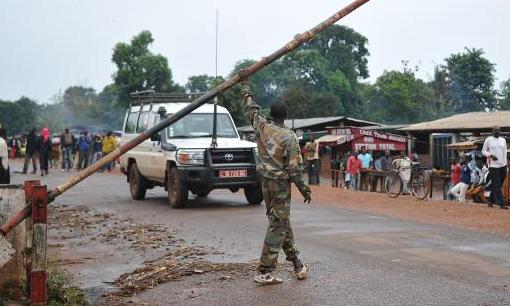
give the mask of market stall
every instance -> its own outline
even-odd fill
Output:
[[[399,153],[406,150],[406,137],[399,135],[386,133],[355,127],[336,127],[334,128],[327,128],[327,134],[321,137],[316,139],[321,148],[328,148],[325,151],[329,152],[330,165],[337,165],[340,160],[345,159],[346,152],[360,151],[363,146],[372,154],[374,161],[386,151],[390,151],[393,154]],[[377,170],[364,171],[363,175],[367,175],[370,179],[362,181],[369,182],[362,188],[366,190],[377,191],[377,185],[381,185],[383,175]],[[343,170],[332,166],[325,170],[331,173],[332,182],[332,186],[336,187],[340,187],[342,181],[344,176]]]

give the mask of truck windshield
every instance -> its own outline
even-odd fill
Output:
[[[167,128],[167,136],[170,138],[189,138],[208,137],[212,137],[213,131],[213,113],[192,113],[187,115]],[[224,113],[222,114],[217,114],[217,137],[236,138],[237,134],[233,123],[229,115]]]

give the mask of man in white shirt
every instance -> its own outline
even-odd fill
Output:
[[[500,128],[497,126],[493,128],[493,135],[486,138],[482,151],[482,154],[486,157],[489,168],[489,178],[491,182],[490,188],[491,192],[489,202],[489,207],[493,207],[494,203],[498,204],[502,209],[508,209],[504,201],[503,195],[501,191],[501,187],[507,175],[507,146],[506,139],[500,136],[501,132]]]
[[[0,184],[9,184],[10,182],[10,177],[8,161],[9,157],[8,152],[8,148],[6,140],[5,130],[0,127]]]

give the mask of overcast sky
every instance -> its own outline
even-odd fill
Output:
[[[205,74],[214,75],[215,10],[219,9],[219,75],[227,75],[238,60],[247,58],[258,59],[280,47],[297,33],[312,27],[350,2],[349,0],[326,0],[314,1],[292,0],[262,0],[252,1],[230,0],[148,0],[144,1],[122,0],[25,0],[0,0],[0,99],[16,99],[24,95],[46,104],[55,93],[72,85],[92,86],[99,91],[112,80],[114,69],[111,59],[112,48],[119,41],[126,42],[142,30],[152,31],[155,41],[150,49],[168,57],[175,81],[183,85],[190,75]],[[498,82],[510,78],[510,64],[508,32],[510,25],[510,0],[373,0],[338,23],[352,27],[369,39],[369,60],[370,80],[372,81],[385,70],[401,69],[401,60],[409,60],[411,64],[421,66],[419,76],[427,80],[431,78],[434,65],[442,63],[449,54],[462,51],[466,47],[484,48],[488,58],[497,65]]]

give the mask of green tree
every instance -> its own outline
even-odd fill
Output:
[[[446,77],[448,92],[448,98],[452,106],[454,111],[459,112],[494,110],[498,108],[498,103],[494,87],[495,75],[494,77],[495,65],[484,57],[484,51],[481,49],[472,49],[466,48],[465,52],[451,55],[445,59],[446,63],[443,67]]]
[[[367,48],[368,39],[361,34],[348,27],[339,25],[333,25],[304,46],[303,49],[310,49],[318,51],[327,62],[331,71],[341,71],[352,84],[357,83],[358,80],[369,78],[368,65],[367,67],[369,52]]]
[[[330,116],[337,110],[338,101],[338,97],[326,92],[324,93],[318,92],[309,86],[296,84],[291,87],[290,86],[279,99],[279,101],[283,102],[289,107],[289,118],[327,117]]]
[[[429,86],[433,89],[435,98],[434,104],[434,108],[438,114],[442,114],[445,116],[453,114],[452,107],[448,98],[448,91],[447,76],[446,71],[439,66],[435,66],[434,69],[434,79],[429,82]]]
[[[62,104],[44,104],[40,106],[40,110],[36,118],[36,122],[37,122],[36,126],[40,128],[45,127],[49,128],[51,134],[56,133],[58,134],[62,132],[65,126],[64,119],[62,115]]]
[[[64,92],[62,100],[62,113],[64,117],[64,123],[67,125],[88,125],[96,122],[91,118],[96,118],[99,111],[97,101],[97,95],[95,89],[79,86],[69,86]]]
[[[281,84],[278,80],[283,76],[283,72],[280,68],[278,60],[277,62],[259,71],[254,75],[250,77],[250,82],[254,95],[257,99],[257,103],[264,108],[268,108],[277,98],[282,92]],[[237,62],[229,76],[231,77],[242,69],[244,69],[256,62],[255,60],[245,59]]]
[[[151,52],[149,47],[154,40],[150,31],[143,31],[132,38],[131,43],[117,43],[113,50],[112,61],[117,66],[117,70],[113,76],[114,82],[119,92],[119,101],[122,105],[127,106],[129,102],[129,94],[136,91],[153,90],[160,92],[168,92],[181,91],[182,89],[172,81],[172,74],[168,64],[168,60],[162,55]]]
[[[192,93],[206,92],[210,89],[215,79],[214,77],[204,74],[202,75],[192,76],[188,78],[188,82],[185,86],[186,91]]]
[[[10,135],[27,132],[33,127],[38,128],[37,123],[37,117],[41,111],[41,106],[31,99],[24,96],[13,102],[9,101],[0,101],[0,124],[6,129]]]
[[[510,110],[510,79],[501,84],[500,98],[499,105],[501,110]]]
[[[335,96],[336,106],[330,115],[341,114],[360,116],[363,107],[358,87],[360,80],[368,77],[367,58],[369,54],[366,45],[368,41],[364,36],[345,26],[334,26],[299,49],[285,56],[281,59],[266,67],[250,78],[254,94],[258,102],[262,107],[267,108],[280,97],[292,95],[291,91],[304,86],[329,97]],[[243,60],[236,64],[233,73],[254,63],[254,60]],[[300,93],[296,93],[297,98]]]
[[[437,116],[433,106],[435,98],[433,89],[421,79],[416,78],[414,72],[405,66],[403,71],[386,71],[378,78],[373,86],[365,86],[363,94],[368,108],[367,119],[373,121],[389,123],[410,123],[433,119]]]
[[[125,112],[125,108],[118,102],[119,96],[119,92],[115,84],[111,84],[104,87],[102,91],[97,95],[97,106],[98,113],[96,118],[98,118],[98,122],[103,128],[108,129],[112,129],[117,130],[121,129],[124,118]]]

